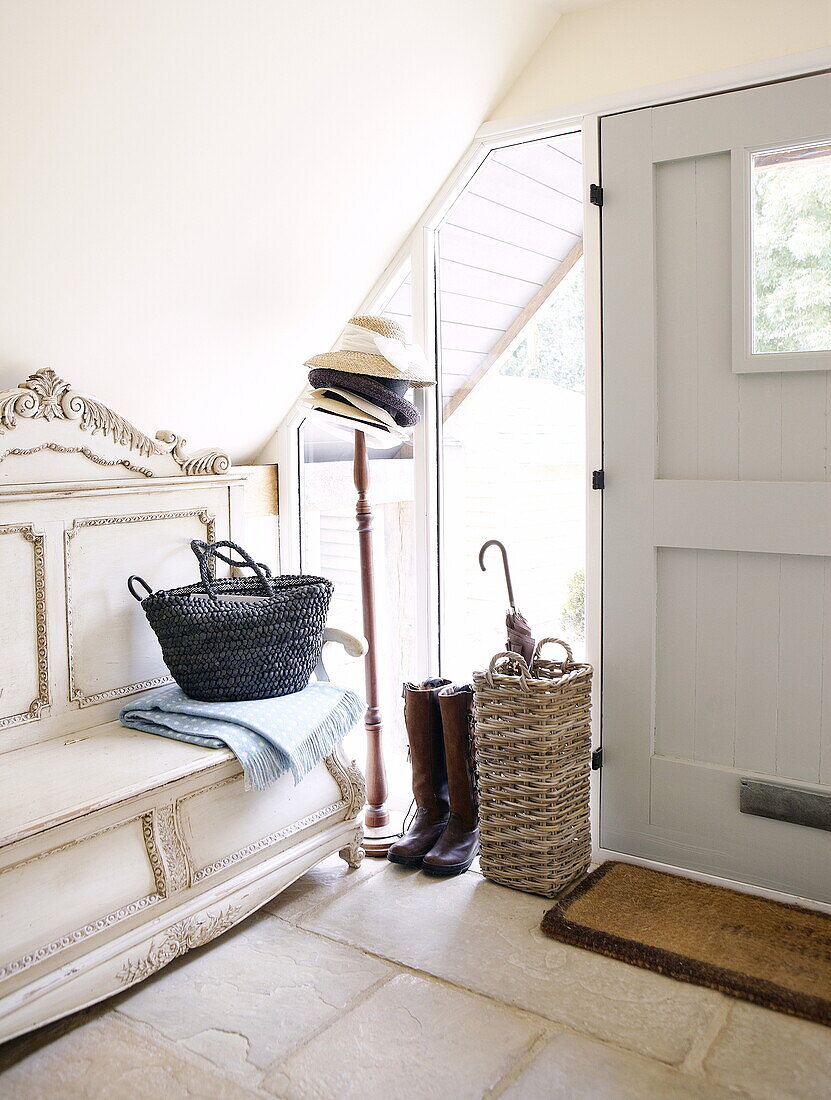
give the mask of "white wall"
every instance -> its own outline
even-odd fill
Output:
[[[610,94],[810,50],[831,44],[831,2],[827,0],[611,0],[607,3],[564,14],[492,116],[496,119],[552,109]]]
[[[548,0],[110,0],[0,0],[0,389],[47,365],[149,430],[167,426],[187,435],[192,445],[225,445],[239,461],[256,454],[303,383],[302,358],[328,348],[462,152],[557,18]]]

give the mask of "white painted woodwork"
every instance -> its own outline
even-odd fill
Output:
[[[108,916],[131,904],[140,905],[156,893],[153,871],[147,857],[140,816],[91,835],[74,845],[65,843],[3,867],[0,873],[0,920],[3,930],[0,966],[8,965],[17,959],[97,921],[106,920]],[[44,904],[43,899],[61,899],[59,904]],[[21,904],[22,899],[29,899],[30,905]],[[50,843],[45,835],[40,843]]]
[[[751,552],[824,554],[828,552],[828,518],[831,507],[831,483],[782,481],[712,481],[658,479],[655,483],[653,502],[656,545],[739,550]]]
[[[335,779],[321,761],[315,768],[312,782],[295,785],[291,775],[284,775],[267,791],[245,791],[242,777],[236,775],[185,796],[180,802],[180,828],[196,878],[203,878],[215,872],[223,861],[238,861],[239,853],[260,848],[277,849],[291,842],[292,828],[297,822],[313,823],[338,815],[344,808],[343,794]]]
[[[337,850],[354,866],[362,856],[357,818],[365,799],[361,774],[336,751],[296,785],[287,775],[266,792],[244,792],[240,766],[228,750],[211,750],[126,729],[115,720],[123,701],[169,679],[154,635],[125,585],[128,574],[143,573],[154,588],[189,583],[197,577],[189,541],[232,536],[244,542],[242,495],[247,475],[232,471],[222,451],[190,458],[173,432],[155,441],[92,398],[79,394],[50,371],[42,371],[0,398],[0,598],[0,925],[0,1041],[94,1002],[150,975],[178,955],[221,934],[319,860]],[[361,656],[366,643],[341,631],[327,630],[326,638]]]
[[[2,754],[3,800],[0,809],[0,850],[4,846],[129,799],[136,789],[149,789],[153,784],[166,785],[233,762],[231,751],[203,749],[167,738],[155,737],[122,727],[119,722],[110,722]],[[37,775],[37,783],[32,782],[31,775]]]
[[[47,483],[0,486],[0,530],[20,527],[33,533],[28,557],[43,564],[30,585],[26,566],[0,574],[0,591],[9,621],[17,624],[0,683],[1,694],[21,687],[12,670],[26,661],[30,667],[24,681],[30,686],[33,661],[43,682],[25,701],[26,713],[15,711],[0,724],[0,752],[115,719],[124,699],[137,691],[170,681],[157,642],[137,602],[124,599],[127,575],[143,573],[154,587],[192,582],[195,560],[189,548],[190,538],[228,537],[235,498],[244,484],[244,477],[228,473],[208,477],[144,478],[70,484]],[[0,554],[16,540],[12,534],[0,535]],[[51,461],[60,463],[63,457],[50,452]],[[26,640],[35,635],[35,648]]]
[[[831,563],[828,557],[658,548],[656,640],[657,644],[655,754],[740,769],[757,774],[817,784],[823,781],[823,737],[825,688],[823,673],[824,624],[831,611],[826,583]],[[814,651],[818,658],[806,662],[804,653]]]
[[[486,226],[492,236],[505,240],[534,254],[541,254],[551,259],[561,259],[573,245],[575,236],[572,232],[543,220],[526,215],[523,211],[498,204],[469,190],[464,193],[453,207],[451,225],[479,233]]]
[[[194,561],[189,542],[195,538],[210,542],[216,531],[216,514],[207,510],[177,509],[166,512],[153,511],[150,499],[144,512],[144,499],[134,496],[130,505],[141,510],[90,519],[74,519],[64,538],[65,571],[68,588],[68,642],[71,665],[69,697],[85,706],[101,699],[135,693],[135,685],[150,687],[170,679],[157,648],[150,646],[149,627],[138,603],[124,601],[124,578],[113,569],[115,562],[149,577],[152,588],[168,588],[192,582]],[[103,652],[99,640],[105,635],[110,643]]]
[[[38,634],[40,613],[38,606],[41,600],[36,583],[36,558],[38,546],[32,525],[4,524],[0,526],[0,605],[3,609],[0,619],[0,653],[5,655],[6,666],[0,687],[0,743],[2,743],[3,729],[48,702],[48,683],[42,686],[39,675]]]
[[[383,315],[395,320],[401,325],[405,332],[405,336],[408,343],[413,343],[413,299],[412,278],[408,271],[407,276],[389,300],[383,311]]]
[[[600,843],[603,848],[828,902],[831,898],[831,849],[826,832],[738,814],[738,789],[741,776],[771,778],[809,789],[829,789],[831,705],[831,481],[828,468],[829,384],[826,371],[797,372],[784,365],[775,374],[735,365],[733,298],[738,278],[730,246],[737,215],[733,192],[735,162],[749,147],[801,139],[831,129],[831,77],[823,76],[619,115],[601,121],[603,179],[604,409],[606,487],[604,495],[604,633],[603,742]]]

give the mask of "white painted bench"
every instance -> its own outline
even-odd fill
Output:
[[[363,778],[338,750],[297,785],[286,775],[266,792],[244,791],[241,769],[229,751],[205,749],[123,728],[115,719],[125,699],[169,680],[155,639],[124,581],[138,570],[160,588],[193,581],[192,537],[241,539],[244,479],[218,450],[188,457],[181,438],[164,431],[153,440],[93,399],[79,395],[50,371],[40,371],[16,389],[0,393],[0,1041],[106,997],[148,976],[182,953],[219,935],[334,851],[356,866],[362,856],[359,817],[364,801]],[[343,632],[328,629],[327,638],[359,656],[365,643]]]

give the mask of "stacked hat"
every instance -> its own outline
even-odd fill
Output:
[[[409,388],[433,385],[420,349],[406,344],[404,331],[396,322],[383,317],[359,316],[351,319],[342,332],[335,349],[308,359],[310,389],[301,400],[328,429],[335,432],[360,430],[379,446],[392,446],[409,438],[407,431],[420,420],[418,409],[404,395]]]

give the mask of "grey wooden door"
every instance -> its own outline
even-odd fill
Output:
[[[799,790],[831,793],[831,184],[831,76],[822,75],[611,117],[601,123],[605,454],[603,605],[603,747],[600,842],[602,847],[831,902],[831,832],[739,812],[741,778],[769,781]]]

